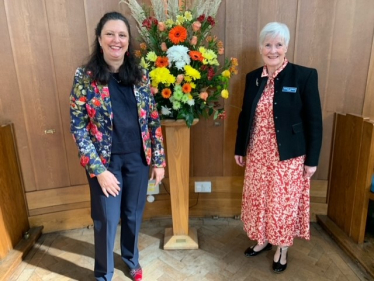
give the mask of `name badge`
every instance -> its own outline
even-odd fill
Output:
[[[297,92],[297,88],[293,87],[283,87],[282,92],[295,93]]]

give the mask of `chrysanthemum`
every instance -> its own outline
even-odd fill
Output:
[[[178,44],[185,41],[187,38],[187,30],[182,26],[178,25],[171,29],[169,33],[169,38],[174,44]]]
[[[189,54],[188,56],[188,51],[189,51],[187,47],[180,45],[170,47],[167,51],[167,56],[169,60],[169,62],[174,63],[176,68],[180,70],[183,69],[184,66],[190,63],[191,60]]]
[[[162,83],[167,85],[175,83],[175,78],[170,72],[168,68],[163,67],[161,68],[156,68],[151,71],[150,71],[149,75],[152,81],[152,86],[154,87],[158,87],[158,83]]]
[[[185,11],[184,16],[184,17],[187,21],[191,21],[193,17],[190,11]]]
[[[161,93],[162,97],[166,99],[170,98],[171,94],[172,94],[171,90],[168,88],[164,88]]]
[[[178,101],[173,101],[173,109],[175,110],[179,110],[181,107],[181,103]]]
[[[187,95],[183,95],[181,99],[181,102],[184,103],[188,103],[189,99]]]
[[[191,85],[189,83],[185,83],[182,88],[183,92],[186,93],[190,93],[192,89]]]
[[[142,57],[140,61],[140,66],[145,69],[148,69],[149,65],[150,64],[146,63],[144,57]]]
[[[189,54],[192,60],[199,61],[203,61],[203,57],[201,52],[197,51],[190,51]]]
[[[148,61],[155,62],[157,58],[157,57],[156,53],[153,51],[149,52],[148,53],[146,56],[146,58]]]
[[[155,64],[158,67],[167,67],[169,65],[169,61],[167,57],[159,56],[156,61]]]
[[[186,76],[188,76],[195,80],[201,78],[200,72],[192,67],[193,66],[187,65],[184,67]]]

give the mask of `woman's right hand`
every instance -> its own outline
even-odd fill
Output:
[[[119,194],[120,188],[119,183],[120,185],[120,183],[114,175],[109,171],[104,171],[104,172],[96,176],[101,187],[103,192],[106,197],[109,197],[109,195],[116,196]]]
[[[245,165],[245,157],[237,155],[235,155],[235,158],[236,164],[242,167]]]

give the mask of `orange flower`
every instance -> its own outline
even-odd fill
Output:
[[[169,35],[169,39],[175,44],[179,44],[180,42],[184,42],[187,38],[187,31],[184,27],[179,25],[180,26],[176,26],[170,30]]]
[[[156,61],[155,64],[158,67],[167,67],[169,64],[168,58],[167,57],[159,56]]]
[[[218,49],[219,48],[223,48],[224,46],[222,41],[218,41],[217,44]]]
[[[147,45],[144,43],[140,43],[140,47],[142,50],[146,50],[147,49]]]
[[[205,90],[203,93],[202,91],[199,95],[202,100],[206,101],[206,100],[208,96],[208,94]]]
[[[190,84],[189,83],[185,83],[182,88],[183,92],[186,93],[190,93],[192,88]]]
[[[218,48],[218,53],[219,55],[223,55],[224,53],[224,48],[222,47],[223,48]]]
[[[166,89],[163,89],[161,93],[162,97],[164,97],[166,99],[170,98],[170,97],[172,93],[170,89],[168,88],[164,88]]]
[[[135,52],[135,56],[138,58],[141,58],[142,55],[140,50],[136,50]]]
[[[204,58],[203,57],[201,53],[202,52],[196,51],[189,51],[189,54],[192,60],[199,61],[203,61]]]

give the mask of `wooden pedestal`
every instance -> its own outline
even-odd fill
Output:
[[[170,186],[171,202],[173,228],[165,230],[164,248],[165,250],[176,249],[198,249],[197,233],[195,229],[189,229],[189,168],[190,146],[190,130],[186,125],[184,120],[163,120],[162,125],[165,130],[167,153],[167,161]],[[199,121],[195,120],[193,125]]]

